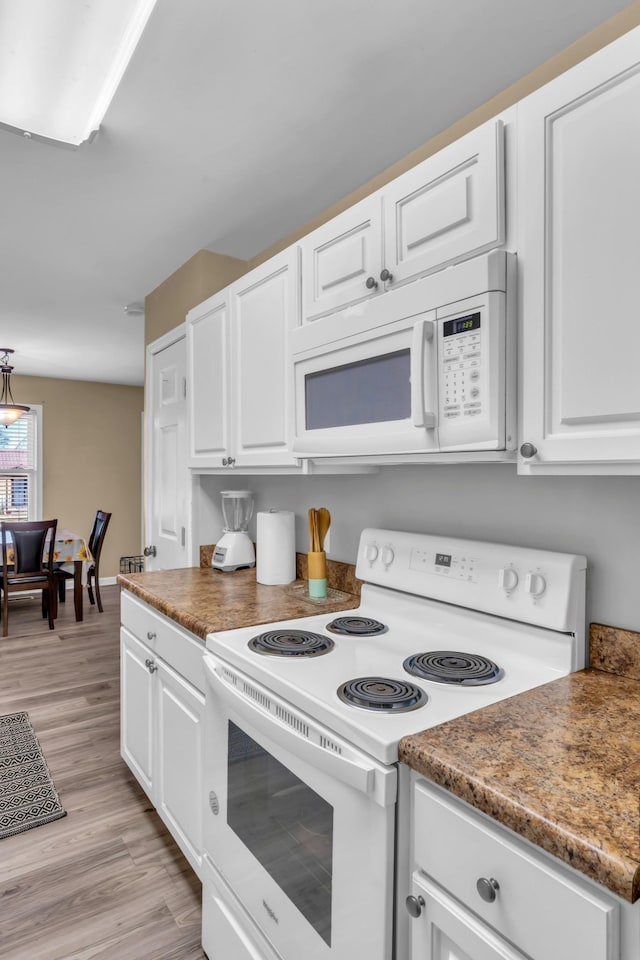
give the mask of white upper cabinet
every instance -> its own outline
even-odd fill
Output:
[[[188,393],[189,457],[189,467],[221,465],[229,448],[229,367],[230,359],[229,336],[229,287],[220,292],[189,312],[187,316],[187,371]]]
[[[316,230],[301,241],[302,263],[303,319],[308,320],[337,311],[351,304],[381,293],[393,285],[424,275],[502,244],[505,239],[505,201],[504,130],[502,121],[494,118],[437,153]]]
[[[457,261],[501,245],[505,238],[505,205],[504,132],[501,120],[491,120],[459,139],[392,182],[384,190],[384,268],[391,272],[393,278],[390,282],[399,282],[428,273]]]
[[[380,194],[376,193],[351,207],[301,240],[302,261],[303,315],[305,319],[329,313],[341,309],[345,304],[357,302],[371,296],[380,288],[379,277],[382,260],[382,210]]]
[[[297,323],[299,312],[298,287],[298,247],[291,247],[235,283],[231,289],[233,396],[233,455],[237,466],[295,465],[297,461],[291,451],[293,424],[293,372],[288,361],[288,334]]]
[[[187,340],[190,440],[189,466],[196,469],[213,470],[237,467],[260,468],[295,466],[297,462],[291,451],[293,419],[292,374],[288,364],[287,337],[299,314],[298,247],[290,247],[190,311],[187,317]]]
[[[520,451],[519,470],[524,473],[640,473],[640,393],[637,368],[640,355],[640,324],[638,320],[640,245],[640,28],[631,32],[523,100],[518,109],[519,226],[518,249],[521,277],[522,343]]]

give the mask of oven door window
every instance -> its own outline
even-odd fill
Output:
[[[228,724],[228,772],[227,821],[229,826],[328,945],[331,945],[332,873],[333,859],[333,807],[323,799],[230,720]]]
[[[306,429],[313,430],[403,420],[411,417],[410,349],[403,349],[398,351],[307,374],[305,380]]]

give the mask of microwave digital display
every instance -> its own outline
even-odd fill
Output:
[[[443,336],[446,337],[475,330],[480,328],[480,312],[472,314],[446,321],[443,325]]]

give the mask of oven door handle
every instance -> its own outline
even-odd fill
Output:
[[[225,681],[219,674],[216,666],[227,668],[208,653],[204,658],[205,675],[214,696],[219,696],[249,719],[260,720],[260,729],[264,729],[269,738],[296,757],[324,773],[369,796],[379,805],[385,807],[396,803],[397,777],[395,767],[384,767],[368,760],[363,754],[357,761],[315,743],[281,720],[253,697],[247,696],[241,690]],[[280,706],[282,714],[296,720],[296,710],[254,681],[246,677],[246,682],[264,702]],[[303,723],[313,729],[316,725],[305,717]],[[328,733],[328,740],[335,739]]]
[[[428,364],[426,354],[427,350],[432,349],[426,345],[434,340],[435,328],[435,323],[425,316],[416,321],[413,327],[412,341],[410,355],[411,361],[411,407],[413,424],[417,427],[432,429],[436,426],[436,412],[426,410],[427,368]]]

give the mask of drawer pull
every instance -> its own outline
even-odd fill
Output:
[[[145,665],[151,674],[158,670],[158,668],[154,661],[150,659],[146,659],[145,661]]]
[[[153,641],[156,637],[156,633],[152,631],[147,631],[147,638],[149,641]]]
[[[421,896],[416,897],[414,896],[410,895],[406,897],[405,903],[406,909],[410,916],[415,919],[421,916],[422,909],[425,905],[425,899]]]
[[[482,877],[477,880],[476,887],[480,896],[485,902],[490,903],[494,902],[496,899],[498,890],[500,889],[497,881],[493,878],[486,878]]]

